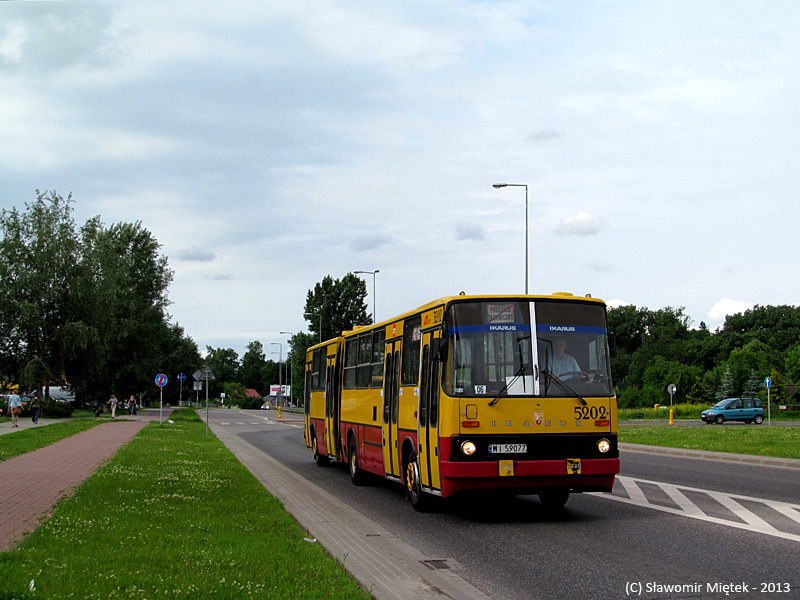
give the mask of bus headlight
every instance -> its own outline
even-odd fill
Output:
[[[604,454],[610,451],[611,447],[611,442],[607,439],[603,438],[597,441],[597,448],[599,452]]]
[[[461,443],[461,449],[462,453],[466,456],[471,456],[476,452],[477,448],[474,442],[468,440]]]

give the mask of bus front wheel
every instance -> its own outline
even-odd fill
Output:
[[[318,467],[325,467],[329,465],[330,459],[326,456],[319,455],[318,446],[316,435],[312,438],[312,447],[314,455],[314,460]]]
[[[555,489],[553,490],[543,491],[538,494],[541,504],[547,508],[551,509],[560,508],[564,506],[568,500],[570,494],[569,490]]]
[[[419,464],[416,454],[413,451],[408,458],[406,469],[406,486],[409,498],[415,510],[422,512],[426,512],[431,508],[432,500],[430,496],[421,490],[421,476]]]

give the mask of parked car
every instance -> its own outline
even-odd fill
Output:
[[[756,424],[761,424],[764,419],[764,413],[760,399],[750,398],[731,398],[720,401],[711,408],[701,413],[701,419],[708,424],[716,423],[721,424],[727,421],[743,421],[748,424],[752,422]]]
[[[270,406],[269,405],[265,403],[266,404],[262,404],[261,409],[262,410],[269,410],[270,408]]]

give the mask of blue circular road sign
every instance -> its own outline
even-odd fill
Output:
[[[164,374],[158,374],[155,379],[155,382],[158,387],[162,387],[166,385],[168,380],[167,376]]]
[[[183,373],[179,373],[177,376],[177,380],[180,382],[184,382],[186,379],[186,375]]]
[[[765,387],[769,389],[771,386],[771,379],[770,377],[766,377],[764,381],[764,383]]]

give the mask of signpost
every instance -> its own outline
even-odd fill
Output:
[[[164,374],[158,374],[155,379],[155,383],[160,389],[160,414],[159,423],[162,424],[163,406],[163,387],[167,384],[168,380],[167,376]]]
[[[768,425],[771,425],[771,413],[770,394],[770,390],[772,381],[770,377],[765,377],[764,384],[767,389],[768,393]]]

